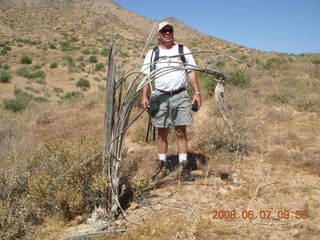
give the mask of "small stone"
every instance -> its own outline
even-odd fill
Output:
[[[134,202],[132,202],[131,204],[130,202],[130,207],[128,207],[132,210],[138,209],[139,207],[138,203]]]
[[[294,238],[298,238],[301,234],[302,233],[298,231],[300,230],[295,229],[291,229],[290,232],[290,233]]]
[[[308,229],[313,232],[319,232],[320,234],[320,225],[318,224],[312,224],[312,223],[308,225]]]

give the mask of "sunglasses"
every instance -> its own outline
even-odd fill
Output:
[[[173,28],[164,28],[166,29],[161,29],[159,32],[162,34],[169,32],[169,33],[173,33]]]

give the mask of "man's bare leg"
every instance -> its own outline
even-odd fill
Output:
[[[158,148],[158,153],[161,154],[167,154],[168,146],[168,138],[169,128],[158,128],[158,142],[157,140]]]
[[[187,134],[186,130],[186,126],[175,126],[175,132],[177,140],[178,153],[181,154],[187,154],[188,149]]]

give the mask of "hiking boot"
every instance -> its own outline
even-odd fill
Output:
[[[177,178],[182,181],[194,181],[196,177],[191,174],[191,170],[189,166],[188,167],[188,163],[187,161],[183,161],[178,163],[178,173]]]
[[[167,162],[160,160],[156,160],[154,164],[154,170],[151,176],[151,179],[154,180],[158,180],[166,176],[167,174]]]

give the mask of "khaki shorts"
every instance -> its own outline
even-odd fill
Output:
[[[166,128],[170,126],[176,126],[191,125],[192,123],[191,101],[187,91],[183,91],[168,98],[168,100],[161,103],[159,112],[153,117],[152,122],[153,126],[159,128]],[[162,93],[156,90],[155,94],[160,94]]]

